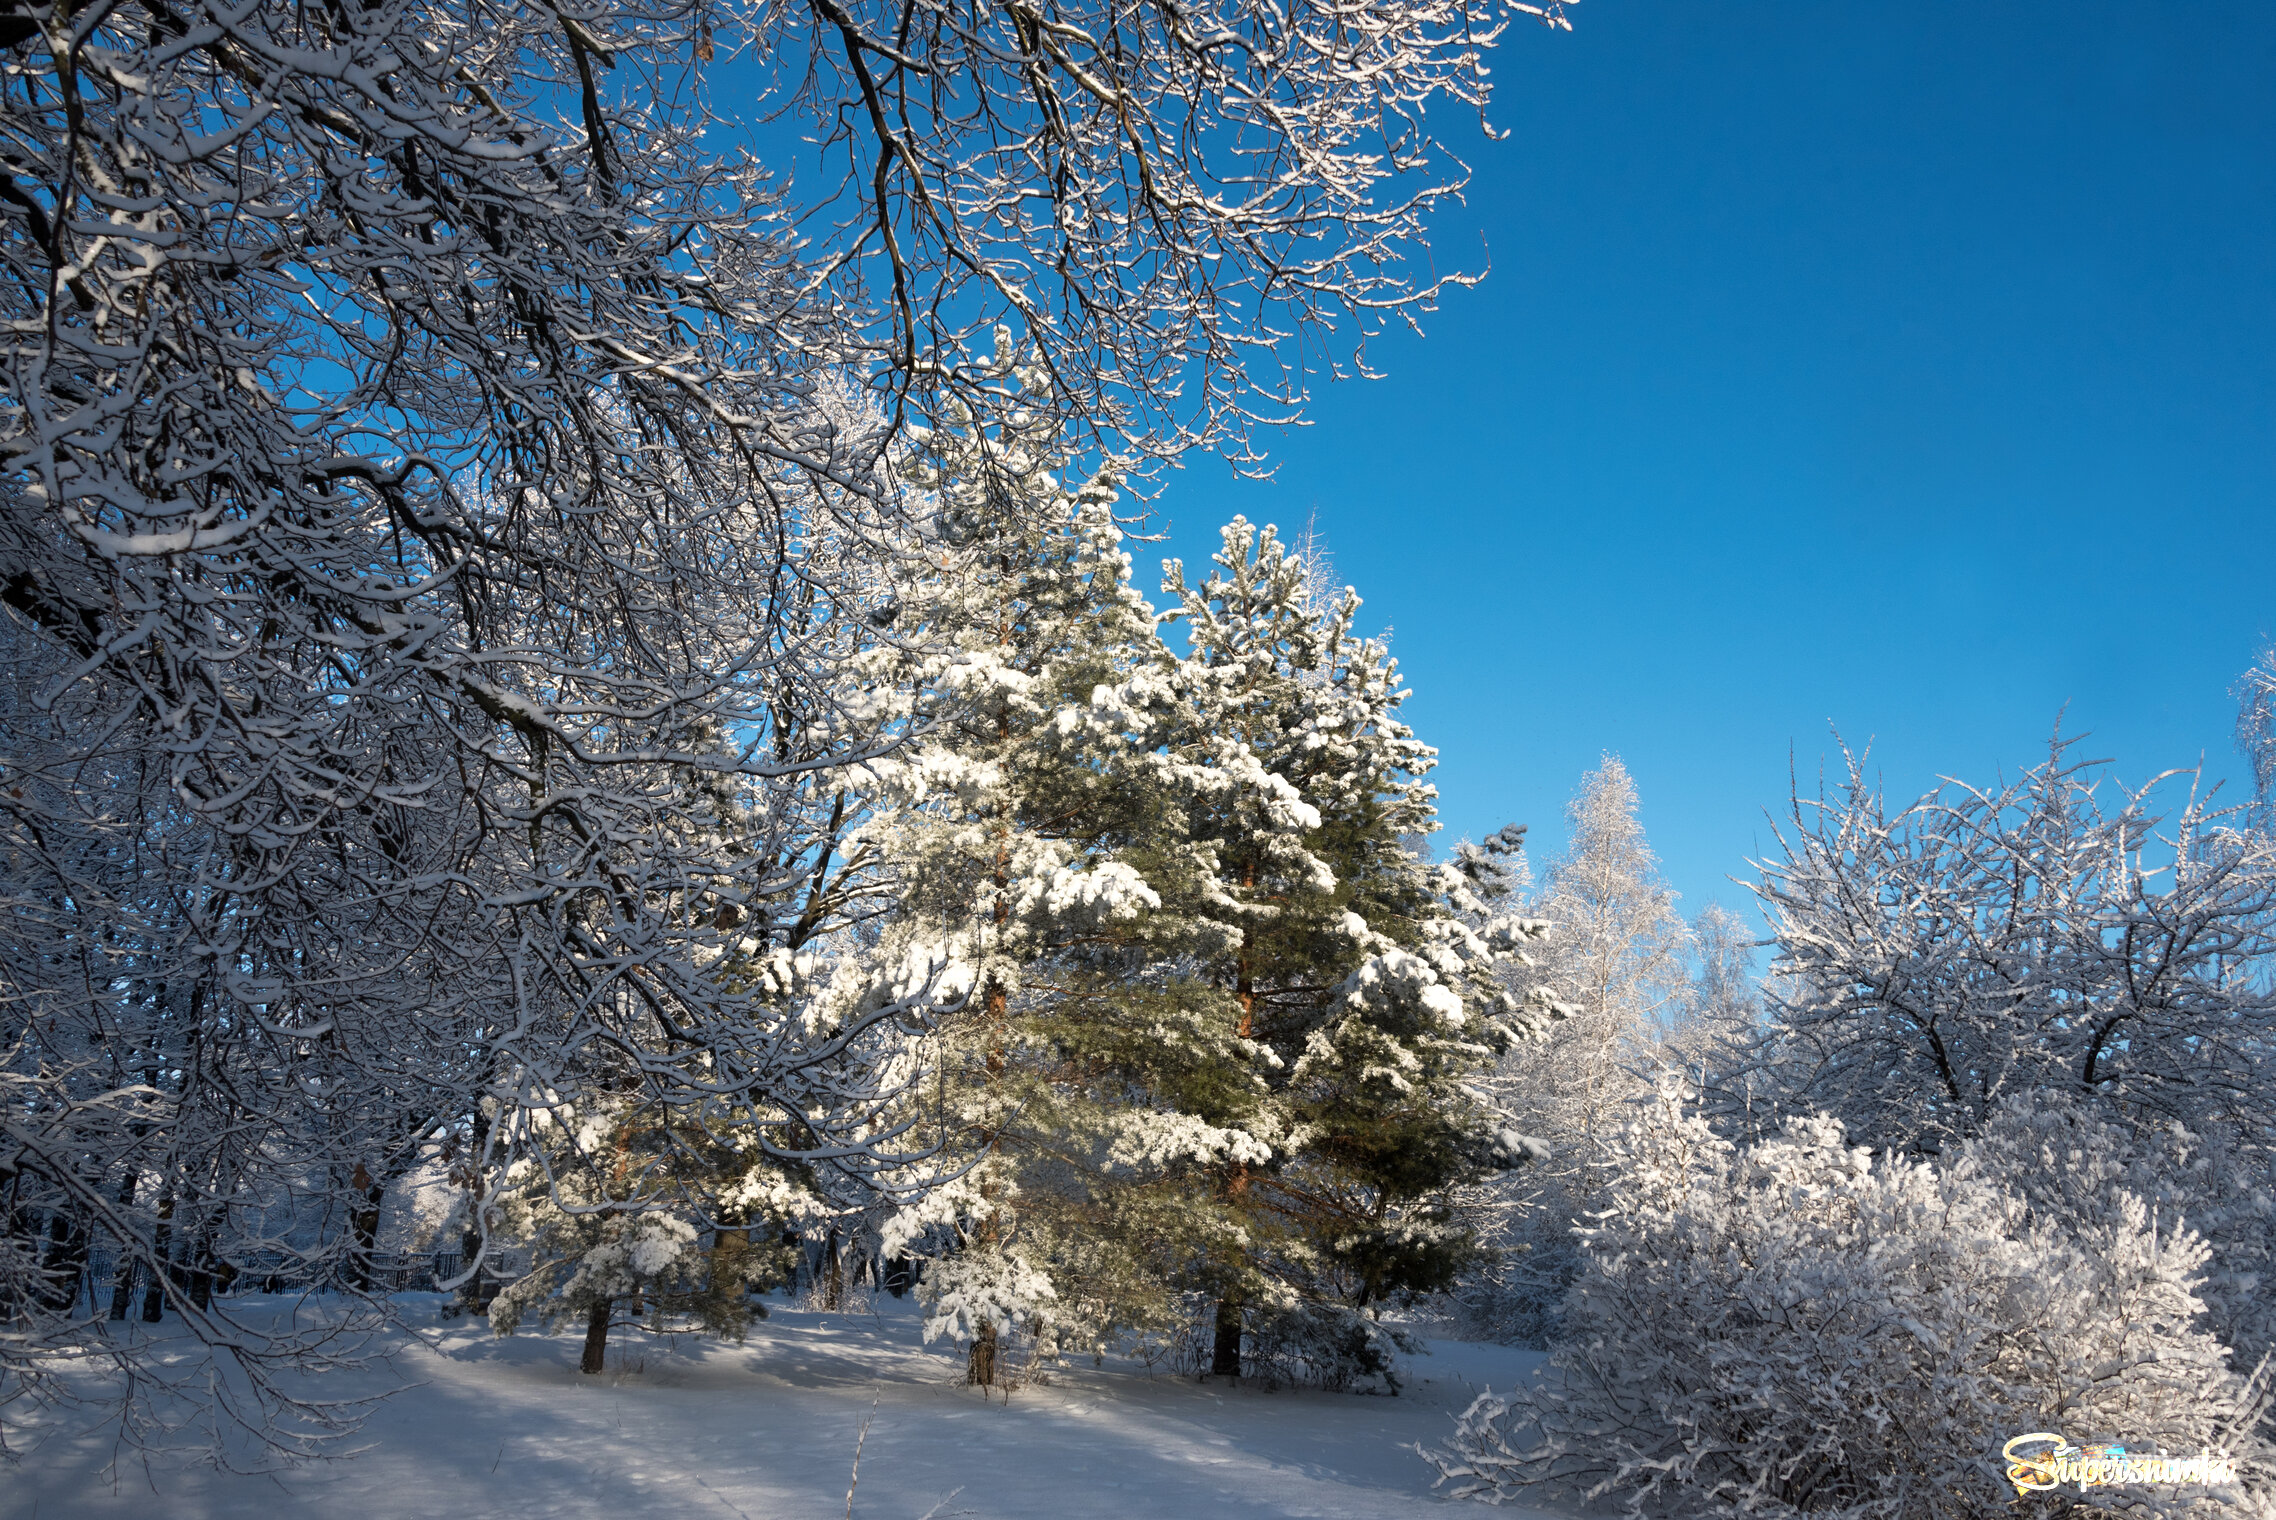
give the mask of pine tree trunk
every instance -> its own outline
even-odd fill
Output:
[[[1237,1381],[1240,1375],[1243,1332],[1241,1303],[1235,1298],[1228,1295],[1217,1304],[1211,1374]]]
[[[1242,1316],[1240,1301],[1230,1290],[1217,1302],[1210,1375],[1237,1382],[1241,1372]],[[1243,1041],[1254,1037],[1256,1002],[1248,940],[1246,936],[1236,959],[1235,995],[1240,1011],[1238,1034]],[[1235,1207],[1240,1207],[1248,1186],[1248,1167],[1237,1162],[1227,1180],[1226,1193]],[[1256,878],[1255,862],[1244,862],[1241,879],[1244,890],[1254,890]]]
[[[4,1196],[0,1196],[0,1241],[8,1242],[12,1247],[31,1233],[32,1225],[30,1212],[20,1207],[16,1197],[22,1181],[21,1171],[11,1171],[5,1186]],[[30,1307],[29,1286],[19,1274],[12,1273],[0,1279],[0,1329],[19,1323]]]
[[[824,1248],[823,1286],[823,1308],[833,1311],[841,1309],[844,1289],[843,1270],[838,1230],[834,1227],[829,1231]]]
[[[375,1185],[366,1193],[367,1207],[352,1212],[351,1226],[355,1239],[356,1254],[365,1287],[373,1284],[373,1263],[385,1189],[383,1185]],[[391,1282],[384,1287],[396,1286]]]
[[[462,1232],[460,1271],[472,1270],[472,1275],[459,1287],[457,1312],[469,1315],[484,1312],[486,1305],[482,1291],[482,1270],[479,1264],[482,1251],[482,1238],[479,1230],[471,1228]]]
[[[983,988],[983,1006],[986,1022],[985,1068],[990,1103],[999,1097],[1008,1062],[1008,992],[1000,977],[991,973]],[[1011,826],[1008,816],[1000,814],[995,827],[996,846],[992,876],[995,895],[990,914],[999,942],[1009,923],[1010,843]],[[981,1323],[968,1350],[967,1385],[985,1388],[995,1385],[998,1370],[999,1334],[993,1321]],[[995,1190],[992,1182],[983,1181],[980,1194],[991,1207],[983,1216],[973,1244],[984,1250],[996,1245],[997,1220],[992,1207]],[[1008,701],[1000,702],[996,716],[996,735],[999,745],[1009,741],[1011,730]],[[1003,1137],[992,1128],[981,1136],[983,1154],[994,1151]],[[1010,642],[1010,623],[999,623],[998,644]],[[1008,556],[1002,566],[1009,570]]]
[[[603,1371],[612,1300],[604,1298],[596,1303],[589,1312],[587,1328],[579,1370],[584,1375],[597,1375]]]
[[[131,1253],[122,1252],[122,1259],[117,1265],[108,1319],[115,1321],[125,1321],[129,1317],[132,1306],[132,1289],[136,1268],[136,1260]]]
[[[483,1242],[481,1219],[484,1198],[482,1164],[486,1154],[490,1120],[478,1103],[472,1115],[472,1136],[466,1165],[465,1184],[471,1195],[469,1222],[461,1237],[461,1271],[472,1271],[459,1290],[458,1312],[471,1315],[484,1312],[488,1305],[483,1293],[483,1273],[479,1264]],[[494,1056],[484,1071],[485,1086],[494,1075]]]
[[[968,1354],[967,1383],[972,1386],[990,1387],[995,1384],[997,1368],[998,1336],[994,1323],[984,1323],[970,1346]]]

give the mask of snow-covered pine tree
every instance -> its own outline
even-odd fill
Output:
[[[487,1204],[488,1226],[531,1249],[531,1270],[499,1291],[488,1311],[493,1330],[507,1336],[532,1315],[549,1331],[564,1322],[583,1323],[582,1373],[600,1374],[611,1329],[624,1315],[652,1330],[700,1330],[740,1340],[750,1319],[765,1312],[749,1295],[780,1285],[791,1267],[782,1224],[820,1211],[794,1171],[753,1143],[738,1153],[670,1107],[596,1094],[549,1108],[533,1108],[518,1155]]]
[[[503,1165],[490,1197],[481,1168],[468,1169],[468,1252],[495,1236],[532,1250],[534,1267],[489,1304],[492,1327],[506,1335],[533,1314],[549,1328],[567,1318],[585,1324],[584,1373],[600,1372],[612,1323],[640,1323],[652,1331],[698,1329],[737,1338],[762,1307],[748,1295],[783,1285],[796,1270],[794,1241],[870,1206],[903,1160],[880,1110],[915,1075],[904,1033],[871,1010],[831,1009],[819,998],[837,956],[871,930],[887,895],[875,849],[859,836],[869,802],[846,769],[812,763],[860,734],[891,733],[909,718],[910,691],[893,677],[908,654],[884,610],[858,621],[830,606],[820,579],[785,592],[775,610],[782,641],[829,653],[775,706],[764,738],[778,775],[750,775],[707,765],[657,765],[652,794],[672,799],[665,826],[716,867],[685,873],[656,905],[692,930],[699,973],[746,1012],[738,1039],[722,1040],[698,1062],[691,1091],[659,1092],[647,1070],[681,1058],[686,1026],[633,1016],[546,1076],[515,1070],[476,1114]],[[909,552],[879,553],[857,564],[823,525],[813,555],[873,609],[898,609],[930,568]],[[701,754],[733,749],[735,736],[722,722],[691,724],[690,745]],[[795,1097],[747,1078],[770,1065],[806,1075]],[[876,425],[857,403],[831,398],[849,428]]]
[[[1458,1185],[1528,1154],[1496,1114],[1476,1102],[1462,1081],[1516,1039],[1539,1031],[1550,1004],[1512,996],[1499,976],[1543,926],[1492,912],[1461,868],[1427,864],[1410,845],[1438,827],[1426,775],[1436,757],[1397,716],[1406,693],[1384,645],[1353,633],[1360,599],[1348,589],[1324,604],[1275,532],[1234,519],[1208,580],[1193,587],[1173,562],[1163,584],[1189,634],[1189,653],[1169,668],[1165,703],[1139,681],[1122,698],[1174,803],[1179,847],[1197,872],[1164,893],[1165,909],[1186,919],[1176,987],[1180,1003],[1234,1038],[1246,1083],[1226,1089],[1234,1103],[1205,1117],[1248,1140],[1202,1167],[1219,1230],[1176,1281],[1213,1299],[1210,1371],[1239,1375],[1245,1336],[1262,1352],[1281,1345],[1312,1374],[1339,1377],[1383,1366],[1379,1333],[1366,1309],[1445,1285],[1476,1256],[1476,1238],[1451,1206]],[[1153,726],[1136,720],[1150,700]]]
[[[899,755],[877,762],[878,809],[860,835],[895,875],[896,909],[856,991],[867,998],[930,994],[937,1016],[919,1059],[930,1074],[923,1132],[937,1144],[951,1178],[884,1222],[880,1251],[892,1258],[914,1245],[945,1250],[925,1277],[931,1331],[966,1341],[971,1382],[994,1384],[1010,1333],[1030,1331],[1047,1351],[1067,1334],[1094,1344],[1149,1317],[1079,1227],[1092,1195],[1082,1182],[1127,1092],[1118,1082],[1096,1097],[1082,1076],[1103,1033],[1088,1017],[1091,968],[1130,963],[1132,920],[1160,902],[1125,854],[1149,830],[1126,736],[1089,716],[1091,691],[1126,678],[1154,647],[1152,612],[1130,586],[1110,467],[1070,484],[1054,423],[1017,418],[990,428],[960,413],[909,464],[911,482],[934,493],[931,573],[902,615],[932,636],[922,670],[899,678],[924,692],[925,732]],[[1017,382],[1040,387],[1043,376],[1014,370]]]
[[[467,1262],[496,1239],[530,1251],[530,1267],[486,1305],[494,1332],[507,1336],[533,1317],[549,1331],[566,1322],[583,1325],[580,1372],[600,1374],[613,1328],[630,1322],[654,1332],[698,1330],[738,1340],[763,1307],[750,1296],[782,1285],[792,1269],[791,1231],[830,1210],[816,1185],[821,1167],[797,1154],[815,1143],[809,1127],[785,1121],[754,1093],[726,1091],[703,1103],[663,1101],[626,1074],[628,1050],[603,1047],[562,1073],[565,1086],[501,1083],[517,1100],[508,1108],[485,1096],[475,1116],[494,1165],[460,1169],[470,1188],[453,1223],[464,1223]],[[704,962],[725,989],[781,1012],[812,982],[813,957],[800,953],[813,928],[835,927],[866,861],[857,850],[833,867],[842,804],[817,810],[810,799],[779,799],[753,807],[742,778],[702,769],[667,779],[682,795],[681,823],[705,834],[711,848],[730,855],[772,854],[739,882],[715,878],[688,909],[721,931]],[[804,819],[823,837],[803,840],[779,826],[787,819]],[[469,1277],[465,1305],[479,1304],[477,1271]],[[815,1029],[809,1043],[826,1049],[830,1030]],[[716,729],[697,736],[710,744],[723,737]]]
[[[1515,1154],[1455,1080],[1533,1018],[1493,975],[1533,930],[1486,914],[1460,871],[1425,866],[1400,841],[1432,826],[1426,750],[1396,721],[1397,675],[1380,645],[1351,637],[1355,596],[1321,608],[1276,537],[1236,521],[1208,585],[1168,584],[1196,635],[1188,659],[1170,653],[1128,579],[1103,480],[1070,492],[1053,485],[1049,455],[995,461],[1003,442],[966,439],[945,453],[939,487],[951,508],[992,480],[999,496],[1029,481],[1031,514],[997,509],[992,520],[1034,524],[987,540],[935,616],[960,621],[966,656],[943,672],[944,722],[892,769],[908,801],[877,825],[885,853],[908,873],[907,903],[880,950],[887,996],[929,977],[963,1002],[940,1021],[940,1133],[971,1167],[891,1225],[885,1248],[932,1234],[954,1248],[927,1273],[932,1328],[967,1340],[973,1380],[990,1380],[1005,1332],[1031,1331],[1042,1353],[1205,1327],[1219,1371],[1238,1372],[1243,1330],[1271,1339],[1308,1326],[1304,1355],[1335,1342],[1350,1367],[1376,1361],[1374,1331],[1350,1311],[1437,1281],[1468,1258],[1469,1239],[1443,1207],[1450,1183]]]

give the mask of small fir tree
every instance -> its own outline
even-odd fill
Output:
[[[532,1269],[499,1292],[489,1307],[490,1325],[503,1337],[534,1315],[548,1332],[581,1320],[586,1331],[579,1371],[601,1373],[609,1334],[621,1314],[655,1332],[693,1328],[740,1341],[750,1320],[765,1313],[752,1295],[781,1285],[791,1266],[783,1226],[815,1211],[816,1202],[770,1154],[753,1144],[739,1168],[713,1134],[633,1102],[590,1097],[579,1104],[529,1107],[529,1134],[490,1205],[497,1231],[530,1245]]]

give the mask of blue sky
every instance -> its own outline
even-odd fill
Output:
[[[1275,439],[1279,477],[1261,486],[1199,464],[1166,481],[1172,550],[1200,560],[1229,514],[1296,525],[1315,513],[1340,570],[1395,633],[1419,731],[1444,751],[1438,778],[1450,835],[1526,820],[1542,857],[1562,839],[1561,801],[1605,749],[1622,754],[1639,782],[1647,828],[1686,910],[1746,898],[1728,879],[1771,844],[1764,816],[1787,797],[1789,754],[1809,780],[1839,729],[1908,797],[1946,773],[1981,778],[2040,759],[2058,714],[2127,779],[2200,759],[2241,796],[2230,689],[2276,621],[2276,7],[2256,5],[1693,3],[1585,0],[1569,34],[1515,30],[1496,59],[1498,145],[1450,121],[1478,171],[1467,212],[1439,242],[1449,262],[1489,241],[1493,277],[1447,300],[1424,341],[1388,340],[1372,352],[1391,378],[1328,388],[1308,429]]]

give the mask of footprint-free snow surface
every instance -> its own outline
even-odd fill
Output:
[[[859,1520],[1067,1520],[1071,1517],[1457,1517],[1498,1513],[1431,1495],[1431,1472],[1410,1446],[1437,1443],[1475,1391],[1530,1375],[1538,1357],[1505,1348],[1444,1341],[1404,1364],[1399,1397],[1229,1387],[1130,1367],[1071,1367],[1004,1400],[961,1386],[961,1357],[921,1343],[914,1306],[881,1297],[873,1314],[775,1310],[741,1346],[621,1334],[602,1376],[577,1374],[577,1338],[523,1333],[501,1341],[462,1323],[401,1344],[396,1376],[416,1382],[372,1413],[352,1457],[269,1476],[241,1477],[116,1452],[111,1433],[62,1414],[8,1432],[22,1461],[0,1472],[0,1515],[12,1520],[166,1516],[168,1520],[486,1520],[656,1516],[796,1520],[843,1517],[858,1438],[862,1454],[851,1513]]]

